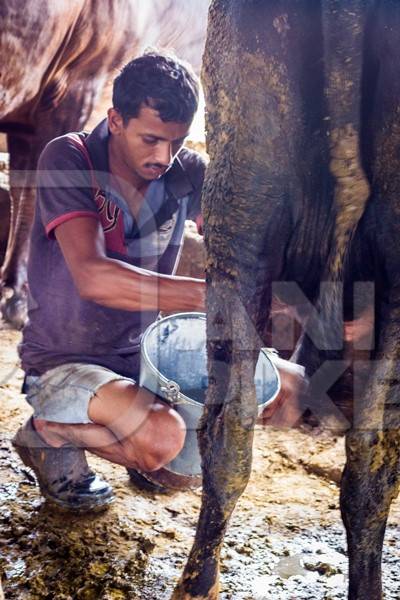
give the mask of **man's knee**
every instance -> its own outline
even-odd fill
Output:
[[[139,430],[133,435],[122,441],[129,465],[128,466],[141,469],[145,471],[154,471],[160,469],[176,457],[182,449],[185,441],[186,431],[185,423],[178,413],[163,403],[160,402],[155,405],[148,418]]]

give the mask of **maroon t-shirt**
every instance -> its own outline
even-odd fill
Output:
[[[80,297],[54,234],[55,228],[62,223],[80,216],[89,216],[100,221],[104,230],[107,256],[157,272],[169,274],[174,272],[179,258],[183,237],[185,219],[197,220],[200,216],[200,197],[205,168],[204,161],[199,154],[184,148],[180,152],[169,171],[161,178],[150,183],[136,221],[110,173],[108,163],[108,122],[102,121],[89,136],[83,132],[68,134],[53,140],[45,148],[39,161],[37,201],[34,222],[31,234],[28,267],[28,319],[19,348],[23,368],[27,374],[42,374],[47,370],[65,363],[78,362],[99,364],[127,376],[138,376],[140,339],[147,326],[157,318],[157,311],[132,312],[105,307]]]

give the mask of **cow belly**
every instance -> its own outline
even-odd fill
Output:
[[[12,114],[33,100],[43,87],[44,82],[50,79],[52,71],[56,70],[62,56],[62,51],[71,36],[72,29],[77,20],[84,5],[84,0],[78,0],[72,3],[58,2],[50,2],[46,0],[40,0],[24,3],[24,11],[20,10],[21,4],[20,0],[11,0],[4,5],[2,11],[0,45],[0,55],[4,63],[0,71],[0,119],[4,119],[8,115]]]

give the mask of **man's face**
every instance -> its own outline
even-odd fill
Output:
[[[150,181],[161,177],[172,164],[176,155],[181,148],[189,132],[191,123],[165,122],[160,119],[158,111],[146,106],[142,106],[137,117],[129,119],[128,123],[124,125],[122,118],[115,109],[110,109],[108,115],[109,128],[114,139],[113,151],[117,153],[116,159],[127,167],[137,176],[139,180]]]

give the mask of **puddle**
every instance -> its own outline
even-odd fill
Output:
[[[19,487],[19,483],[8,483],[10,484],[2,483],[4,484],[0,484],[0,503],[4,503],[13,500],[17,497]]]
[[[275,567],[273,573],[284,579],[294,576],[307,576],[308,574],[304,567],[304,561],[302,555],[297,554],[284,558],[279,561]]]
[[[19,577],[19,576],[23,575],[26,569],[26,561],[21,558],[17,558],[19,559],[14,560],[12,564],[12,565],[7,566],[4,570],[5,575],[7,579],[8,580],[15,577]]]

